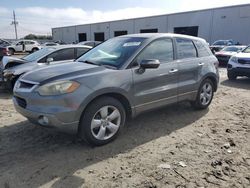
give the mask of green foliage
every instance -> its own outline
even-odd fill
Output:
[[[24,39],[37,40],[52,40],[52,36],[46,35],[41,35],[29,34],[25,36]]]

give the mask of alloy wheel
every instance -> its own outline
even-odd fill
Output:
[[[101,140],[106,140],[110,138],[115,135],[116,132],[118,131],[121,124],[121,114],[117,108],[113,106],[104,106],[98,110],[93,117],[92,121],[91,122],[91,130],[92,134],[96,139]]]

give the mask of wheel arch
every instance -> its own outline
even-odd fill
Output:
[[[218,79],[219,79],[217,75],[212,73],[208,73],[210,74],[205,75],[201,81],[200,83],[202,83],[204,80],[209,79],[211,80],[214,86],[214,92],[216,92],[218,88]]]
[[[126,113],[127,118],[131,118],[134,114],[135,113],[132,107],[132,105],[129,99],[128,95],[124,94],[125,93],[119,90],[113,90],[107,89],[110,91],[107,91],[106,89],[103,91],[98,91],[92,94],[86,98],[80,108],[81,108],[78,115],[80,119],[83,113],[84,115],[84,112],[91,103],[96,100],[102,97],[108,96],[116,99],[123,105]]]

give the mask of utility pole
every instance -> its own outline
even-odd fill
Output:
[[[15,34],[17,40],[18,39],[17,32],[17,28],[18,22],[16,20],[15,12],[13,9],[13,17],[14,21],[12,21],[11,25],[14,25],[15,30]]]

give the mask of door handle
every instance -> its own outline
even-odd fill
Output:
[[[172,69],[168,72],[170,73],[174,73],[178,72],[178,69]]]
[[[202,62],[198,63],[198,66],[203,66],[204,64],[205,63],[200,63]]]

